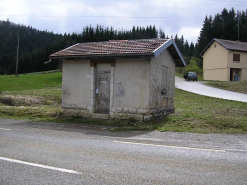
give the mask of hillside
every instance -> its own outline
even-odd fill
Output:
[[[55,34],[51,32],[43,31],[38,30],[31,27],[13,23],[8,21],[0,21],[0,74],[11,74],[15,73],[15,67],[17,51],[17,47],[18,35],[20,36],[19,47],[19,64],[18,73],[24,73],[36,71],[40,71],[54,69],[56,64],[55,63],[51,63],[47,65],[44,65],[44,62],[48,60],[48,57],[50,48],[62,41],[64,35]]]
[[[114,40],[146,39],[151,38],[163,38],[167,37],[161,29],[159,31],[153,26],[133,26],[131,30],[116,30],[112,27],[106,27],[99,25],[95,27],[89,26],[84,27],[81,33],[75,34],[77,33],[65,33],[64,35],[58,34],[54,34],[53,32],[41,31],[28,26],[17,24],[7,21],[0,21],[0,75],[7,74],[14,74],[15,72],[17,53],[17,46],[18,36],[20,36],[19,49],[19,59],[18,74],[51,70],[55,69],[57,65],[57,60],[47,64],[43,64],[48,60],[48,56],[55,52],[80,42],[92,42]],[[193,42],[189,45],[188,41],[184,39],[183,34],[180,39],[176,34],[174,39],[179,49],[185,58],[185,59],[192,55],[194,48]]]

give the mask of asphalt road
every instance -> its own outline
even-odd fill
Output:
[[[247,102],[247,94],[239,93],[225,90],[212,87],[205,85],[204,86],[204,82],[194,81],[185,81],[184,79],[177,77],[175,77],[175,84],[176,88],[184,90],[190,92],[202,95],[207,96],[224,99],[230,100],[243,102]]]
[[[161,132],[112,132],[108,131],[103,127],[88,127],[78,124],[44,123],[38,123],[0,119],[0,185],[15,184],[15,185],[42,184],[154,184],[247,184],[247,135],[202,134]]]

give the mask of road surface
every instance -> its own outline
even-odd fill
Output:
[[[202,95],[207,96],[224,99],[238,101],[243,102],[247,102],[247,94],[239,93],[225,90],[212,87],[205,85],[204,86],[204,82],[192,81],[186,81],[183,79],[179,77],[175,77],[175,84],[176,88],[184,90],[190,92]]]
[[[234,184],[247,184],[247,135],[204,134],[160,132],[111,132],[98,127],[93,127],[89,129],[82,125],[78,124],[44,123],[37,123],[0,119],[0,185],[15,184],[15,185],[42,184],[122,184]]]

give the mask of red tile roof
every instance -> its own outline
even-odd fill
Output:
[[[81,57],[104,56],[134,55],[153,55],[155,51],[156,50],[168,41],[171,39],[139,39],[137,40],[113,40],[101,42],[95,42],[79,43],[50,55],[51,58],[60,58]]]

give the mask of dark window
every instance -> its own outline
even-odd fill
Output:
[[[233,61],[241,62],[240,61],[240,54],[233,54]]]

